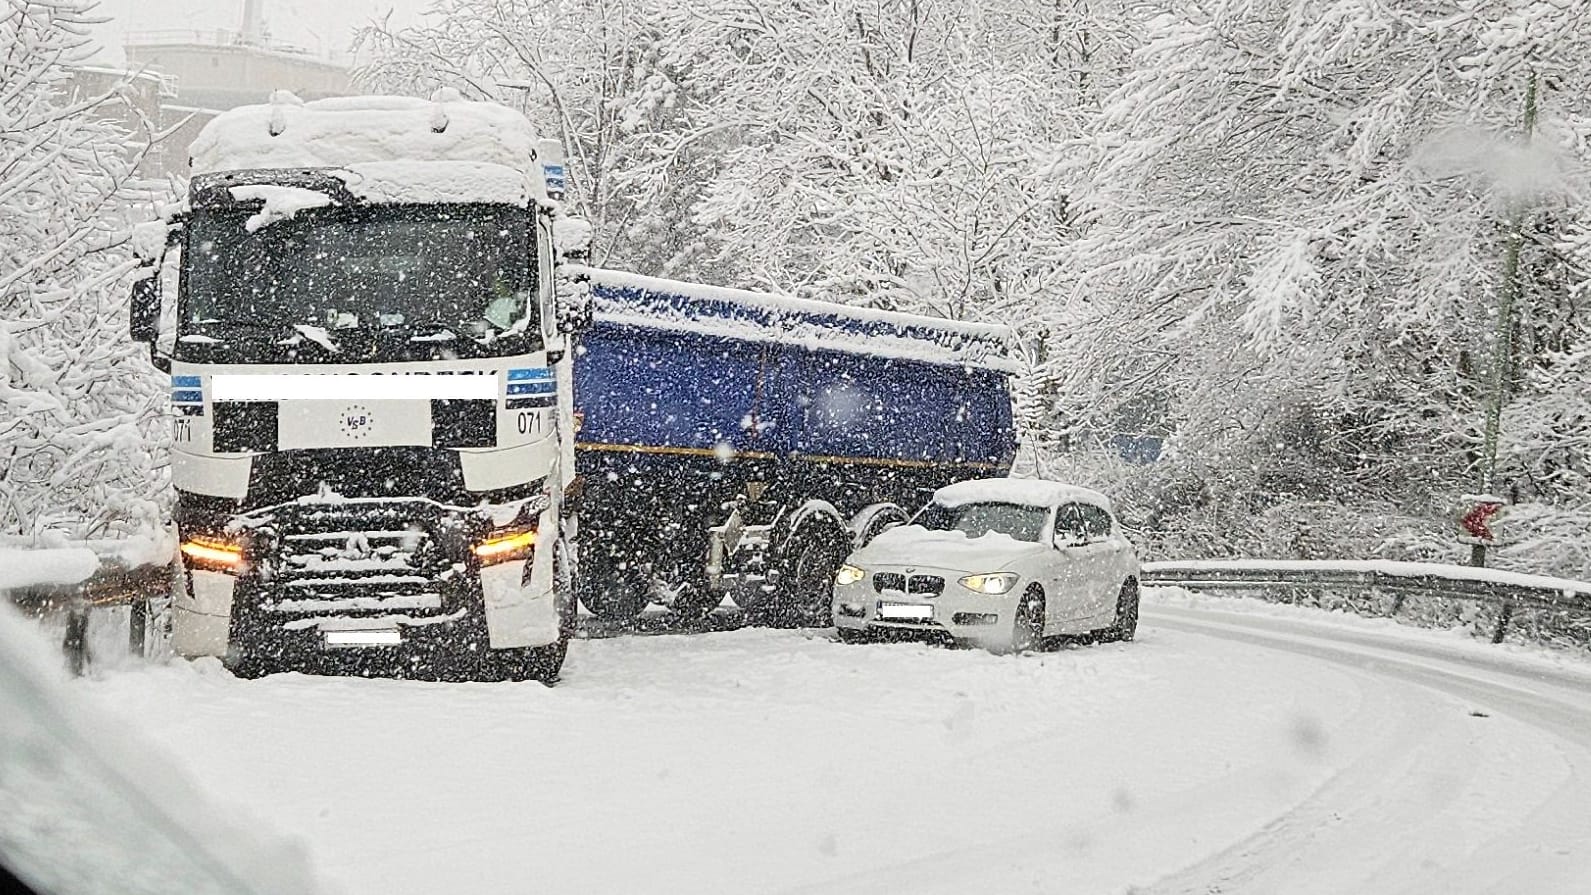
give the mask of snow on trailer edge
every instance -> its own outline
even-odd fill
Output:
[[[691,283],[585,266],[566,266],[568,273],[590,278],[595,319],[624,325],[755,341],[772,341],[815,350],[834,350],[1013,373],[1018,369],[1010,354],[1013,331],[1002,325],[971,323],[711,285]]]

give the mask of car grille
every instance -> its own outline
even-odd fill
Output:
[[[882,572],[873,574],[873,584],[876,592],[881,593],[892,591],[924,596],[938,596],[942,594],[945,582],[942,577],[929,575],[914,575],[909,578],[903,574]]]

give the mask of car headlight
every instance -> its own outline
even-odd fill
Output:
[[[840,566],[835,575],[835,585],[844,586],[854,584],[864,579],[867,571],[857,566],[846,564]]]
[[[959,583],[968,589],[990,595],[1001,595],[1010,592],[1020,577],[1015,573],[1003,572],[967,576],[960,579]]]

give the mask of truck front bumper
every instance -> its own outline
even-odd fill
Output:
[[[480,566],[470,548],[491,530],[488,523],[464,519],[419,501],[377,501],[343,511],[321,508],[315,511],[281,512],[236,536],[247,560],[231,572],[189,566],[186,589],[173,603],[173,648],[180,656],[220,656],[236,667],[335,673],[443,673],[444,667],[464,669],[447,676],[468,676],[468,666],[501,651],[552,647],[568,635],[573,616],[568,596],[554,586],[556,544],[552,537],[523,557]],[[557,531],[550,509],[543,508],[537,531]]]

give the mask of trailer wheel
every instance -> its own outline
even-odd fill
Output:
[[[779,626],[827,625],[832,609],[834,575],[850,551],[851,535],[841,526],[817,524],[805,527],[793,535],[785,549],[777,568],[777,589],[774,600],[764,607],[759,607],[769,623]]]
[[[859,549],[865,546],[885,530],[909,522],[910,515],[895,503],[877,503],[865,507],[852,518],[849,527],[853,536],[853,549]]]
[[[722,602],[723,594],[714,591],[704,582],[692,581],[680,585],[673,602],[672,609],[681,619],[693,622],[703,620],[714,611]]]
[[[603,567],[587,561],[581,579],[582,601],[592,613],[608,622],[627,622],[636,618],[650,601],[652,585],[651,576],[642,568],[632,563],[625,568]]]

